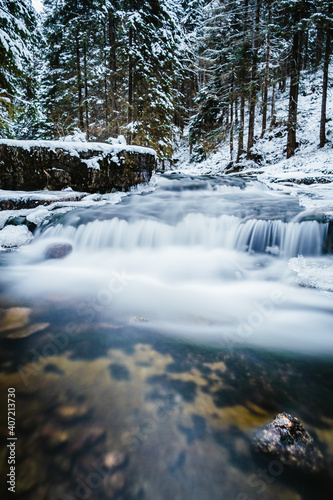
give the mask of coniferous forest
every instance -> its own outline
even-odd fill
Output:
[[[102,141],[121,134],[131,143],[155,148],[161,160],[171,160],[175,138],[188,131],[187,138],[194,160],[203,159],[222,142],[229,141],[231,159],[239,161],[243,157],[251,158],[251,149],[256,139],[255,120],[261,119],[261,136],[276,125],[275,102],[277,93],[287,91],[289,95],[289,109],[285,116],[286,134],[285,141],[287,158],[294,154],[298,139],[296,135],[298,98],[301,80],[312,73],[322,70],[322,109],[318,132],[318,144],[325,145],[326,106],[333,19],[333,6],[331,0],[214,0],[210,2],[202,0],[45,0],[42,15],[37,14],[29,0],[0,0],[1,25],[0,38],[0,132],[3,137],[26,139],[53,139],[67,135],[78,129],[91,141]]]

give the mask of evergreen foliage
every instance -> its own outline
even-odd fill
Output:
[[[129,143],[153,147],[161,160],[171,160],[174,137],[184,132],[189,124],[189,141],[195,159],[202,159],[224,141],[229,141],[231,162],[241,162],[243,157],[252,158],[254,145],[258,137],[254,125],[259,116],[262,120],[261,137],[275,125],[275,94],[289,89],[289,114],[285,118],[287,155],[292,157],[297,147],[297,106],[300,80],[304,71],[313,72],[323,67],[323,99],[321,120],[318,129],[319,146],[325,145],[326,104],[329,81],[328,68],[332,50],[333,9],[331,0],[191,0],[187,3],[183,0],[44,0],[44,10],[41,19],[41,31],[37,27],[37,17],[30,0],[0,0],[0,133],[7,136],[55,138],[73,133],[77,129],[85,133],[88,140],[107,140],[110,136],[125,135]]]

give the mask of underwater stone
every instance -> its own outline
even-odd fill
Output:
[[[309,433],[303,426],[300,420],[293,415],[283,412],[278,415],[262,429],[255,434],[254,439],[254,444],[256,451],[269,455],[279,460],[282,464],[308,472],[318,472],[323,469],[324,462],[323,457],[320,451],[316,446],[312,437]]]
[[[72,245],[70,244],[55,244],[48,247],[45,252],[45,258],[48,259],[60,259],[65,257],[71,253],[72,253],[73,249]]]
[[[107,498],[116,498],[116,497],[123,489],[125,485],[125,480],[124,476],[122,472],[116,472],[116,473],[110,476],[106,476],[104,479],[103,483],[103,487],[104,493]]]

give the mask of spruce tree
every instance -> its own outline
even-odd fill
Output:
[[[0,0],[0,124],[0,134],[14,136],[17,131],[16,122],[28,111],[27,115],[34,115],[36,110],[34,101],[36,90],[36,83],[34,69],[34,51],[37,43],[35,30],[37,24],[36,15],[30,0]]]

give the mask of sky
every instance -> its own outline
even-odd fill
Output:
[[[37,12],[40,12],[42,9],[42,0],[32,0],[32,3]]]

